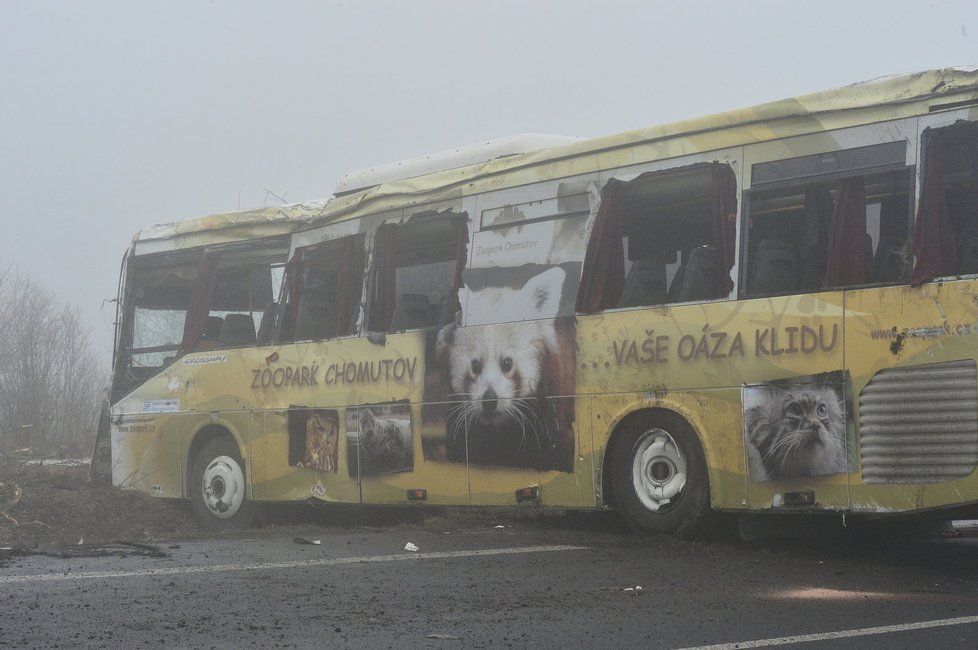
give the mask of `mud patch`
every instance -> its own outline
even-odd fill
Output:
[[[183,502],[159,499],[128,490],[121,490],[108,484],[88,480],[88,465],[42,464],[32,461],[2,459],[0,463],[0,483],[19,486],[21,494],[15,503],[2,504],[7,518],[0,517],[0,547],[16,551],[48,551],[86,553],[103,552],[108,555],[154,553],[145,543],[159,540],[198,537],[205,533],[189,515],[189,510]]]

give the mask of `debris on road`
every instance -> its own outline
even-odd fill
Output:
[[[404,548],[404,550],[412,552],[417,552],[420,548],[411,542],[407,542]]]

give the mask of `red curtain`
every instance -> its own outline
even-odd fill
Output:
[[[181,347],[182,351],[192,351],[198,343],[206,322],[216,282],[219,253],[205,253],[198,271],[197,282],[188,304]]]
[[[957,263],[953,230],[949,218],[943,190],[944,158],[944,149],[943,138],[932,131],[926,141],[920,202],[915,225],[911,250],[916,261],[911,276],[911,286],[917,286],[933,278],[956,273]]]
[[[729,274],[734,264],[736,231],[736,180],[733,172],[727,164],[713,163],[713,228],[714,242],[717,252],[717,286],[722,297],[728,295],[734,286]]]
[[[829,238],[829,247],[824,287],[839,287],[863,284],[866,282],[865,267],[866,241],[866,204],[864,183],[861,177],[840,180],[836,193],[836,199],[831,219]]]
[[[620,207],[623,182],[612,179],[604,187],[601,193],[600,205],[594,221],[586,252],[576,307],[577,312],[589,313],[616,305],[624,286],[623,218],[616,213]]]

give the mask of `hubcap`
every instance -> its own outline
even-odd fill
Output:
[[[211,461],[203,472],[202,491],[205,505],[212,515],[221,518],[230,518],[239,510],[244,500],[245,492],[245,483],[242,470],[237,460],[228,456],[219,456]]]
[[[666,510],[675,505],[680,497],[686,483],[687,467],[686,462],[675,440],[666,431],[659,429],[651,429],[644,434],[635,445],[632,456],[633,460],[632,475],[634,490],[639,499],[646,508],[655,512]]]

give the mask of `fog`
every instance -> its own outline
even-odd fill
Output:
[[[458,2],[257,2],[178,0],[160,3],[7,1],[0,4],[0,201],[4,230],[0,240],[0,270],[13,266],[80,309],[102,359],[110,355],[114,306],[102,302],[115,296],[121,258],[134,233],[142,227],[218,212],[329,197],[338,178],[348,171],[522,132],[597,136],[764,102],[896,73],[978,63],[978,2],[899,2],[895,1],[799,3],[773,2]]]

